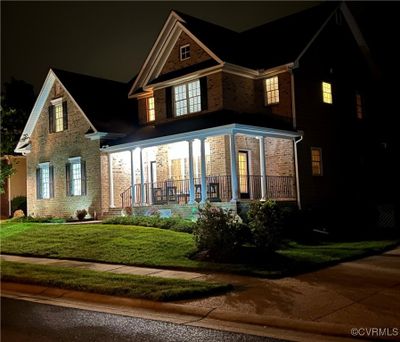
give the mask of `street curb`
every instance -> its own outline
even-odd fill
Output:
[[[79,308],[84,309],[86,305],[95,305],[98,310],[108,308],[105,312],[111,312],[115,314],[127,315],[129,309],[143,309],[155,312],[159,317],[161,313],[170,314],[181,315],[182,319],[174,319],[181,324],[189,324],[200,321],[204,319],[212,319],[220,321],[257,326],[282,329],[326,336],[347,338],[348,339],[371,340],[368,336],[351,336],[351,329],[356,327],[342,324],[298,320],[274,316],[266,316],[254,314],[243,314],[221,310],[217,308],[213,309],[184,304],[168,303],[162,303],[148,300],[136,299],[68,290],[25,284],[3,282],[1,285],[1,295],[17,299],[38,301],[42,300],[48,304],[54,304],[62,306],[63,302],[66,306],[73,306],[77,303]],[[390,341],[397,339],[389,336],[374,336],[373,340]],[[93,307],[88,306],[88,310],[93,310]]]

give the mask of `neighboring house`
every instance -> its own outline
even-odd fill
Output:
[[[121,208],[132,207],[135,213],[148,213],[158,209],[165,215],[176,213],[187,217],[195,213],[198,202],[210,201],[217,205],[236,210],[238,204],[253,200],[273,199],[295,203],[302,207],[330,204],[343,198],[358,200],[362,136],[369,80],[366,58],[367,47],[357,26],[346,6],[329,3],[240,33],[183,14],[172,11],[137,76],[128,85],[54,69],[50,70],[16,150],[27,156],[28,174],[28,213],[34,215],[73,216],[76,210],[86,208],[92,216],[102,216],[120,212]]]
[[[2,161],[13,166],[14,172],[11,176],[6,179],[4,186],[4,192],[1,196],[1,218],[7,218],[13,215],[11,202],[15,198],[21,196],[26,196],[27,192],[26,171],[26,158],[23,156],[6,155],[0,158]]]

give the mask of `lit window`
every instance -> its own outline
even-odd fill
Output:
[[[331,84],[326,82],[322,82],[322,86],[323,100],[324,103],[332,104],[332,93]]]
[[[192,113],[201,111],[201,95],[200,80],[195,80],[195,81],[174,87],[174,92],[175,114],[176,116],[180,116],[185,115],[189,113]]]
[[[182,61],[190,58],[190,45],[188,44],[180,47],[180,60]]]
[[[279,103],[279,89],[278,76],[273,76],[275,77],[267,78],[265,81],[266,101],[267,105]]]
[[[315,176],[322,176],[322,152],[321,148],[311,148],[311,152],[312,170],[312,175]]]
[[[151,97],[146,99],[146,104],[147,116],[147,120],[148,122],[156,120],[155,119],[155,112],[154,97]]]
[[[58,132],[63,131],[63,108],[62,103],[59,103],[55,105],[55,132]]]
[[[363,117],[363,112],[362,99],[360,94],[356,94],[356,114],[358,119],[362,119]]]
[[[45,162],[47,163],[42,163],[38,165],[37,171],[37,198],[40,199],[48,199],[52,197],[53,197],[53,167],[49,164],[51,163]]]
[[[72,180],[71,178],[72,184],[72,195],[81,195],[81,164],[79,163],[73,163],[71,166],[72,176]]]

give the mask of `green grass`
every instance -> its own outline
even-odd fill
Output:
[[[242,254],[238,255],[236,263],[215,263],[193,260],[189,257],[197,251],[191,234],[153,228],[105,224],[90,224],[78,225],[5,222],[0,226],[1,253],[21,255],[117,263],[129,265],[190,270],[205,270],[229,272],[268,277],[279,277],[304,272],[340,262],[376,253],[396,245],[399,241],[393,240],[386,240],[351,242],[331,242],[309,245],[291,242],[284,248],[271,256],[261,257],[254,254],[254,248],[245,248]]]
[[[92,292],[102,294],[145,299],[160,301],[166,301],[184,299],[206,296],[213,294],[225,292],[232,289],[231,285],[215,283],[209,283],[202,281],[196,281],[173,279],[168,279],[153,277],[124,274],[115,274],[107,272],[101,272],[63,267],[36,265],[21,263],[2,261],[1,280],[4,281],[33,284],[79,291]]]

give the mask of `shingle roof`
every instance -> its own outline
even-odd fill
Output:
[[[176,12],[182,19],[186,21],[184,25],[212,51],[220,58],[224,61],[243,66],[255,69],[264,69],[285,64],[294,61],[305,47],[332,12],[337,8],[338,3],[334,2],[328,2],[303,11],[262,25],[239,33],[185,14],[180,12]]]
[[[128,101],[127,95],[129,88],[129,84],[76,73],[52,68],[53,71],[57,76],[94,126],[99,132],[127,133],[131,131],[137,116],[134,101]]]
[[[221,110],[216,112],[202,113],[194,116],[190,115],[186,118],[181,117],[171,121],[167,121],[163,123],[138,127],[129,135],[121,139],[109,142],[109,145],[116,145],[164,136],[199,130],[214,127],[235,123],[240,124],[244,124],[272,128],[288,130],[293,130],[291,123],[285,119],[281,119],[272,116],[260,115],[260,113],[241,113],[229,110]]]

